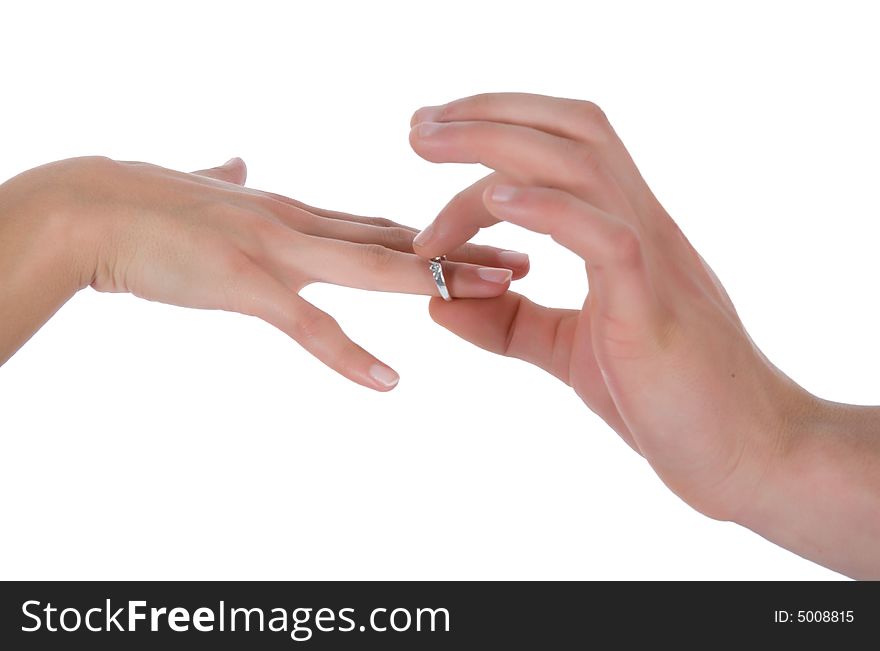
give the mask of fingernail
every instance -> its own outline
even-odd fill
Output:
[[[443,123],[429,122],[422,122],[416,126],[417,135],[422,138],[427,138],[433,136],[445,126]]]
[[[476,271],[479,277],[489,282],[500,284],[505,284],[511,281],[512,275],[512,271],[507,269],[487,268],[480,268]]]
[[[373,364],[369,370],[370,377],[383,387],[392,388],[398,384],[400,378],[396,372],[386,366],[379,364]]]
[[[520,268],[529,266],[529,256],[524,253],[506,250],[507,251],[501,251],[498,255],[500,262],[504,265],[513,268]]]
[[[518,191],[516,187],[507,185],[495,185],[491,193],[491,199],[496,202],[506,202],[512,200]]]
[[[233,157],[226,161],[223,165],[224,166],[228,166],[239,160],[239,157]]]
[[[414,124],[435,121],[439,116],[443,106],[426,106],[417,110],[413,118]]]
[[[434,224],[432,223],[415,236],[413,240],[413,245],[422,247],[427,245],[433,238],[435,229]]]

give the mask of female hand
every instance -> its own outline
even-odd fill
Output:
[[[414,230],[383,219],[361,217],[313,208],[279,195],[243,188],[247,170],[242,159],[232,159],[220,167],[187,174],[144,163],[130,163],[95,157],[66,160],[31,170],[0,186],[0,231],[4,248],[0,270],[9,281],[0,297],[0,312],[5,318],[0,347],[0,362],[5,361],[68,297],[87,284],[104,292],[129,292],[143,298],[188,307],[228,310],[256,316],[281,329],[327,365],[359,384],[382,391],[395,387],[398,374],[351,341],[332,318],[296,294],[311,282],[326,282],[364,289],[425,294],[437,293],[426,262],[412,253]],[[492,297],[505,293],[511,279],[528,273],[528,256],[469,244],[454,251],[446,268],[447,281],[453,297]]]
[[[738,521],[787,547],[834,568],[861,576],[880,575],[880,474],[868,470],[880,468],[880,411],[834,405],[814,398],[774,367],[752,342],[721,284],[653,195],[601,110],[588,102],[520,94],[490,94],[418,110],[412,119],[411,143],[417,154],[432,162],[482,163],[495,171],[455,197],[415,240],[415,251],[426,258],[454,249],[482,228],[503,220],[549,236],[584,259],[590,290],[581,310],[545,309],[512,292],[484,301],[431,302],[431,314],[438,323],[483,348],[536,364],[572,386],[583,401],[647,459],[665,483],[692,506],[713,517]],[[816,500],[813,490],[820,480],[826,499]]]

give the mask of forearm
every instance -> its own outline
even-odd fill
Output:
[[[810,399],[801,414],[793,419],[794,427],[782,452],[780,463],[768,472],[757,498],[739,522],[772,541],[818,563],[853,577],[863,579],[880,579],[880,407],[863,407]]]
[[[0,185],[0,365],[7,360],[75,293],[90,282],[83,233],[76,231],[68,213],[55,198],[50,187],[41,186],[28,172]]]

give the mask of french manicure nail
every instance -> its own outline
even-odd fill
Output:
[[[512,275],[511,270],[494,268],[480,268],[476,271],[479,277],[486,281],[499,284],[505,284],[511,281]]]
[[[418,124],[416,128],[418,137],[427,138],[434,135],[445,126],[443,125],[445,124],[433,122],[423,122]]]
[[[413,245],[422,247],[426,245],[433,239],[434,235],[435,228],[433,223],[432,223],[415,236],[413,240]]]
[[[491,193],[491,199],[496,202],[506,202],[512,200],[515,196],[517,192],[517,187],[506,185],[495,185]]]
[[[529,266],[529,257],[527,254],[519,252],[506,250],[507,251],[501,251],[498,255],[500,262],[504,265],[513,268],[521,268]]]
[[[380,364],[373,364],[369,370],[370,377],[383,387],[391,388],[397,385],[400,379],[398,374],[390,368]]]

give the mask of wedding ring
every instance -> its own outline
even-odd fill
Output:
[[[433,257],[429,261],[429,267],[440,296],[446,301],[451,301],[451,297],[446,284],[442,266],[442,262],[446,260],[446,256]]]

